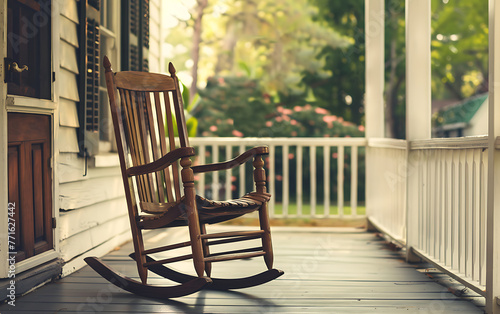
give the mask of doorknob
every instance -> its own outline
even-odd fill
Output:
[[[19,66],[16,62],[12,62],[7,65],[7,71],[10,71],[20,73],[24,71],[28,71],[28,66],[26,65],[22,65],[24,66],[20,67]]]
[[[11,82],[15,82],[16,80],[22,72],[28,71],[28,66],[26,65],[19,67],[18,63],[13,60],[9,58],[5,58],[4,60],[5,70],[5,75],[4,82],[8,83]]]

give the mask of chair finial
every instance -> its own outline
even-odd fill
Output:
[[[112,72],[111,65],[111,63],[107,56],[104,56],[103,63],[104,69],[105,67],[105,72]]]
[[[169,62],[169,73],[170,73],[172,77],[173,77],[177,76],[174,74],[176,74],[176,70],[173,64],[171,63],[173,62]]]

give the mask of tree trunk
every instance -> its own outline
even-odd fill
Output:
[[[202,20],[204,11],[208,4],[208,0],[197,0],[197,5],[194,20],[193,42],[193,46],[191,56],[192,61],[193,59],[193,66],[191,71],[192,77],[192,82],[190,90],[190,99],[193,99],[195,94],[197,93],[198,69],[198,66],[200,54],[200,50],[202,27]]]

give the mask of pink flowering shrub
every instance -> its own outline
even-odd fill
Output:
[[[360,137],[364,135],[364,127],[355,125],[346,121],[341,117],[335,115],[323,108],[315,107],[308,104],[303,106],[296,106],[292,109],[285,108],[282,106],[276,106],[276,112],[273,117],[266,121],[266,127],[265,132],[267,136],[280,137]]]

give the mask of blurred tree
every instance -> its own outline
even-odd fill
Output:
[[[433,79],[432,86],[434,99],[462,99],[488,91],[488,0],[432,0],[432,71]]]
[[[338,31],[343,35],[351,39],[351,45],[338,48],[323,46],[320,55],[325,61],[322,72],[307,72],[302,82],[309,88],[309,95],[313,94],[318,106],[325,108],[348,121],[358,124],[362,124],[363,110],[363,99],[365,87],[365,75],[364,54],[365,50],[364,35],[364,0],[341,1],[331,0],[310,0],[317,6],[318,10],[315,18],[320,23]]]

